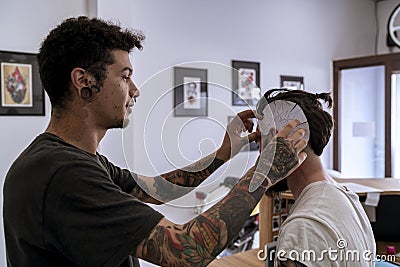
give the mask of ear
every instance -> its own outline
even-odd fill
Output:
[[[92,80],[94,80],[93,78],[85,69],[77,67],[78,68],[74,68],[71,72],[71,84],[75,90],[79,91],[78,92],[84,87],[90,87],[92,84]]]

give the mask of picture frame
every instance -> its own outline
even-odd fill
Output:
[[[208,116],[208,94],[207,73],[207,69],[190,68],[182,67],[174,67],[174,116],[190,117],[203,116]]]
[[[29,53],[5,51],[0,51],[0,70],[1,74],[0,89],[0,116],[45,116],[45,107],[44,90],[43,90],[39,75],[39,69],[35,53]]]
[[[260,80],[260,63],[258,62],[232,60],[232,106],[255,106],[261,97]]]
[[[300,76],[293,76],[281,75],[280,78],[281,87],[284,88],[286,88],[292,90],[304,90],[304,77]]]
[[[258,147],[257,143],[253,141],[243,146],[243,147],[240,151],[240,152],[257,151],[259,150]],[[252,132],[255,132],[257,127],[257,119],[254,118],[253,121],[253,127]],[[232,121],[235,116],[228,116],[227,119],[227,124],[228,124]]]
[[[272,232],[277,231],[279,230],[280,226],[280,215],[274,215],[276,216],[272,216]]]

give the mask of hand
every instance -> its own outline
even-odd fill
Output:
[[[288,176],[296,169],[297,169],[307,156],[305,152],[300,152],[306,147],[307,143],[303,138],[305,133],[303,129],[299,129],[289,137],[288,136],[301,122],[297,120],[292,120],[283,129],[278,132],[275,136],[266,146],[261,152],[256,164],[256,170],[249,186],[249,191],[253,192],[264,182],[265,178],[267,183],[265,189],[269,187]]]
[[[216,157],[222,160],[227,161],[233,157],[241,150],[243,146],[260,138],[261,134],[257,131],[252,133],[252,129],[254,125],[252,119],[255,115],[253,110],[246,110],[237,114],[232,121],[228,124],[224,138],[221,146],[217,152]],[[242,132],[247,132],[251,133],[246,136],[242,136]]]

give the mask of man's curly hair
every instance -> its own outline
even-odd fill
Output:
[[[130,52],[135,48],[142,50],[142,42],[145,37],[140,31],[135,31],[126,29],[122,30],[120,26],[97,18],[90,18],[82,16],[75,18],[68,18],[50,32],[44,41],[37,56],[41,81],[43,86],[49,97],[53,107],[63,107],[69,95],[70,75],[71,71],[77,67],[83,68],[88,72],[93,75],[96,80],[97,90],[101,87],[106,75],[107,65],[113,64],[114,60],[111,54],[112,50],[122,50]]]

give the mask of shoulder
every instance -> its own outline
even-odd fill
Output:
[[[27,148],[16,161],[17,169],[19,170],[15,176],[19,179],[25,179],[24,174],[28,173],[36,179],[29,179],[46,187],[56,183],[60,184],[61,187],[91,180],[104,178],[108,178],[109,176],[107,171],[98,157],[75,147],[65,142],[57,136],[45,133],[38,136]]]
[[[314,249],[318,250],[322,247],[326,247],[337,240],[337,236],[334,230],[330,226],[331,224],[319,215],[314,213],[313,211],[305,212],[303,212],[291,214],[284,222],[281,227],[277,246],[277,250],[281,250],[306,249]]]
[[[73,161],[82,160],[80,159],[94,160],[96,157],[74,146],[67,143],[61,139],[54,135],[47,133],[43,133],[36,138],[23,152],[20,156],[26,161],[43,161],[50,162],[55,165],[59,161],[65,164]]]

